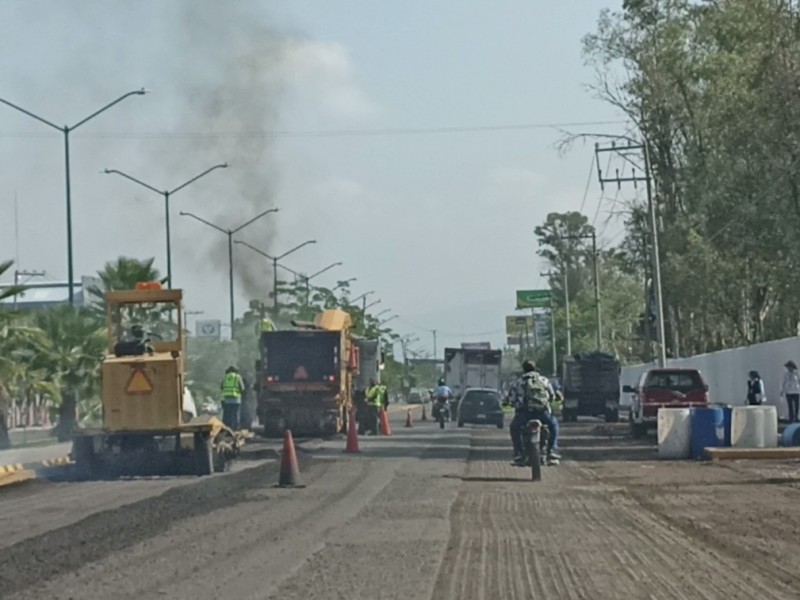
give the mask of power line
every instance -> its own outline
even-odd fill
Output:
[[[158,131],[150,132],[108,132],[77,134],[73,136],[89,139],[209,139],[232,138],[289,138],[312,137],[379,137],[401,135],[420,135],[514,131],[542,129],[591,126],[618,125],[626,123],[625,121],[590,121],[588,122],[510,124],[491,125],[415,128],[352,129],[348,130],[283,130],[200,132],[195,131],[173,132]],[[29,132],[0,131],[0,138],[17,138],[28,139],[57,137],[57,134]]]
[[[584,207],[587,199],[590,186],[594,173],[594,169],[596,157],[593,153],[588,176],[581,205],[579,212],[583,214]]]

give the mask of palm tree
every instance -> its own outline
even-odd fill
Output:
[[[0,308],[0,449],[10,448],[10,443],[7,426],[11,404],[11,398],[4,383],[9,375],[8,370],[13,364],[9,345],[11,334],[10,326],[15,315]],[[10,298],[25,291],[26,287],[19,285],[0,288],[0,301]],[[0,279],[11,267],[14,262],[9,260],[0,263]]]
[[[96,391],[102,357],[106,344],[105,329],[99,323],[91,311],[83,308],[76,309],[68,306],[61,306],[34,315],[34,323],[43,332],[46,342],[42,351],[33,361],[33,367],[41,369],[47,374],[48,379],[58,385],[60,392],[59,416],[56,431],[59,441],[68,441],[77,423],[77,408],[79,399],[89,397]]]
[[[114,261],[106,263],[103,270],[97,273],[102,283],[102,287],[93,287],[88,290],[89,294],[99,301],[104,315],[106,309],[105,298],[105,293],[109,291],[130,290],[135,289],[137,283],[141,282],[160,281],[164,283],[167,279],[162,279],[158,270],[153,267],[154,258],[142,260],[122,256]]]

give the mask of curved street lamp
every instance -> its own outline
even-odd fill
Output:
[[[142,89],[128,92],[71,126],[60,126],[0,97],[0,103],[4,104],[61,132],[64,136],[65,168],[66,212],[67,236],[67,245],[69,306],[74,306],[74,293],[73,289],[74,277],[73,247],[72,234],[71,182],[70,171],[70,158],[69,133],[129,97],[135,95],[143,95],[148,92],[143,88]]]
[[[234,340],[234,325],[235,321],[234,314],[234,288],[233,265],[233,245],[232,236],[246,227],[268,214],[278,212],[278,207],[264,211],[238,227],[234,229],[225,229],[198,216],[188,212],[180,212],[180,216],[189,216],[206,225],[223,233],[228,236],[229,272],[230,317],[231,329],[231,339]]]
[[[298,277],[302,277],[299,273],[289,268],[279,264],[280,260],[300,249],[308,245],[317,243],[317,240],[309,240],[300,244],[278,256],[272,256],[265,252],[246,242],[238,240],[234,243],[243,245],[257,253],[272,261],[273,265],[273,309],[275,313],[275,317],[277,317],[278,305],[278,282],[277,269],[279,266],[292,273]]]
[[[167,273],[168,287],[172,288],[171,245],[170,222],[170,196],[213,171],[220,168],[228,168],[228,163],[221,163],[210,168],[171,190],[160,190],[136,178],[116,169],[105,169],[104,174],[117,174],[146,188],[164,197],[165,205],[166,241]]]

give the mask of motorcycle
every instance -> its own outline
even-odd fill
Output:
[[[550,434],[549,428],[538,419],[531,419],[526,424],[523,430],[523,448],[525,464],[530,465],[531,471],[532,481],[541,481],[541,466],[557,464],[556,460],[548,461],[547,456],[547,447]]]
[[[450,420],[450,411],[448,399],[444,397],[437,397],[432,409],[432,415],[439,423],[440,429],[444,429],[445,425],[445,421]]]

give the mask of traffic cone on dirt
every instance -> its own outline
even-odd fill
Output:
[[[407,417],[405,425],[406,428],[410,428],[414,426],[413,425],[412,411],[409,409],[407,412]]]
[[[359,453],[358,436],[357,425],[354,411],[350,411],[349,415],[348,424],[347,442],[344,452],[347,453]]]
[[[286,430],[284,438],[281,464],[278,487],[301,487],[299,484],[299,469],[292,435],[290,430]]]
[[[392,435],[390,426],[388,420],[387,413],[385,409],[380,409],[380,434],[383,436],[390,436]]]
[[[426,408],[426,407],[423,403],[422,408],[421,421],[427,421]]]

